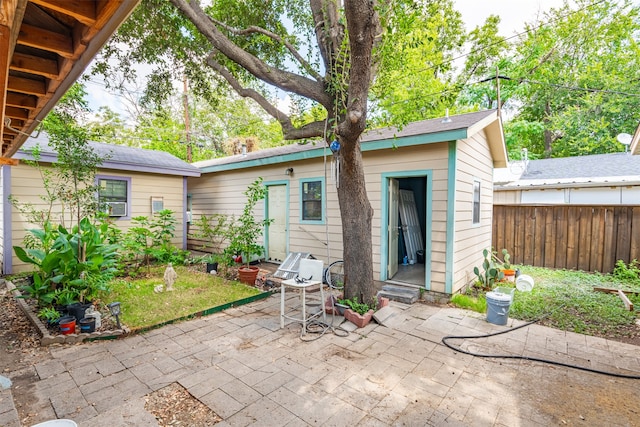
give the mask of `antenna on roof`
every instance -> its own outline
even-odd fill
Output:
[[[619,133],[616,138],[621,144],[625,145],[625,152],[628,152],[629,146],[630,145],[633,138],[630,134],[624,133]]]

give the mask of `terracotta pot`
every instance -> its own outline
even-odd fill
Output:
[[[374,311],[370,310],[362,316],[351,309],[346,309],[344,313],[345,319],[355,324],[359,329],[365,326],[371,321]]]
[[[502,271],[504,275],[504,279],[507,281],[514,282],[515,280],[515,269],[503,269]]]
[[[241,282],[249,285],[254,286],[256,282],[257,276],[259,272],[259,267],[251,266],[243,266],[238,269],[239,279]]]

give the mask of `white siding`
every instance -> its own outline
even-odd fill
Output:
[[[177,222],[173,243],[178,247],[182,247],[183,235],[183,177],[131,172],[118,172],[110,170],[99,170],[98,175],[105,175],[131,178],[132,182],[130,206],[131,217],[140,216],[151,216],[151,196],[163,196],[164,208],[172,210]],[[22,203],[32,203],[37,207],[43,208],[48,205],[39,197],[45,192],[41,177],[35,169],[29,166],[21,164],[12,168],[12,185],[11,194]],[[33,224],[28,223],[26,218],[14,207],[12,207],[12,229],[13,245],[21,245],[27,229],[34,228]],[[22,263],[13,255],[13,273],[27,270],[28,266]],[[126,219],[116,219],[115,224],[125,232],[131,225],[131,221]]]
[[[493,196],[493,185],[492,181],[493,163],[484,132],[483,130],[469,139],[458,141],[457,146],[455,218],[454,261],[454,274],[451,293],[455,293],[474,279],[473,268],[481,265],[483,259],[482,250],[491,247]],[[481,181],[481,197],[480,224],[472,224],[473,198],[473,179]]]
[[[610,186],[604,187],[587,186],[583,187],[551,188],[521,189],[500,189],[495,191],[494,198],[494,204],[501,205],[524,204],[553,205],[571,204],[592,205],[615,205],[619,204],[628,205],[636,205],[640,203],[640,186]]]
[[[289,252],[309,252],[326,263],[341,258],[343,253],[341,220],[335,183],[331,178],[330,161],[328,157],[326,171],[323,158],[271,165],[204,174],[200,178],[188,178],[188,191],[192,196],[192,201],[194,220],[204,213],[208,215],[215,213],[240,214],[246,200],[242,192],[258,177],[262,177],[265,182],[289,180]],[[433,223],[427,226],[432,232],[432,278],[431,289],[444,293],[446,233],[447,162],[448,150],[446,143],[368,152],[363,153],[367,193],[374,212],[372,227],[374,278],[380,277],[381,218],[382,212],[381,178],[383,173],[420,170],[431,170],[433,174]],[[325,177],[327,196],[327,224],[300,224],[300,179]],[[255,212],[258,218],[264,218],[264,205],[260,203]],[[295,168],[292,176],[285,175],[285,170],[290,167]]]

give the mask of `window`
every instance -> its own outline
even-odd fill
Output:
[[[112,217],[124,217],[129,215],[128,202],[129,202],[130,186],[131,182],[130,178],[102,177],[97,178],[99,206]]]
[[[323,221],[323,180],[319,179],[310,179],[301,181],[301,220],[304,222],[313,222],[318,223]]]
[[[473,185],[473,207],[472,224],[480,224],[480,192],[481,184],[479,180],[474,180]]]

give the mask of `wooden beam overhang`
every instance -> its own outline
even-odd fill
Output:
[[[55,105],[61,97],[83,72],[100,49],[138,4],[140,0],[0,0],[0,81],[4,85],[0,95],[0,137],[1,141],[0,164],[5,164],[2,159],[11,157]]]

